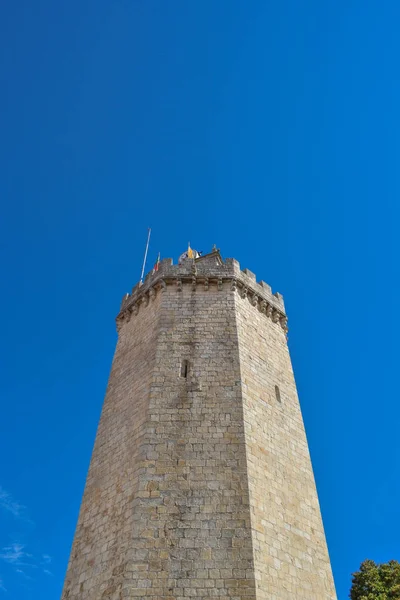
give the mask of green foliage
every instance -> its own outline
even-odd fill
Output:
[[[353,573],[352,586],[349,596],[351,600],[400,600],[400,562],[392,560],[387,563],[377,564],[371,560],[367,560],[362,563],[358,572]]]

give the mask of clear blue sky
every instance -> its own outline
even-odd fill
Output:
[[[400,476],[398,363],[399,311],[399,210],[400,3],[391,0],[283,1],[202,0],[198,1],[72,0],[68,2],[13,0],[0,5],[0,176],[2,275],[1,311],[0,528],[0,576],[5,600],[52,600],[60,594],[116,338],[114,319],[122,296],[138,281],[148,224],[153,227],[150,262],[157,256],[177,258],[188,242],[206,252],[216,242],[225,257],[234,257],[284,295],[289,316],[289,342],[314,466],[339,599],[347,598],[352,573],[366,557],[381,561],[400,558]]]

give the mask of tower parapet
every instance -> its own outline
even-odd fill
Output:
[[[280,293],[272,293],[271,287],[263,281],[257,282],[255,273],[246,268],[241,270],[239,262],[232,258],[223,259],[218,249],[197,258],[184,258],[180,264],[173,264],[172,258],[166,258],[160,261],[157,270],[150,271],[142,284],[136,284],[131,293],[124,296],[117,319],[117,325],[118,331],[125,321],[129,321],[132,315],[136,316],[141,306],[147,306],[149,302],[159,291],[163,292],[168,285],[175,285],[179,291],[188,284],[194,292],[199,287],[207,291],[211,288],[215,288],[220,291],[228,286],[233,292],[237,291],[242,298],[247,298],[251,304],[267,317],[271,318],[274,323],[279,323],[286,334],[288,329],[283,297]]]

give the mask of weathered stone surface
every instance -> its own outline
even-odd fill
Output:
[[[288,349],[284,330],[275,319],[267,319],[237,294],[236,299],[236,309],[241,376],[241,398],[244,414],[247,468],[249,487],[254,568],[256,575],[256,600],[322,599],[327,600],[336,598],[309,453]]]
[[[172,600],[227,598],[234,600],[332,600],[336,598],[304,429],[286,341],[286,318],[282,296],[273,294],[265,283],[257,284],[255,276],[232,259],[222,260],[217,251],[198,259],[185,259],[182,265],[173,265],[169,258],[161,262],[159,271],[152,273],[124,299],[117,320],[119,337],[86,485],[63,592],[62,600],[89,600],[141,598]]]

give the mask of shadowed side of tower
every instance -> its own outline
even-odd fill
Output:
[[[131,547],[133,520],[132,501],[137,497],[142,463],[141,453],[148,414],[150,388],[154,371],[159,325],[161,297],[157,296],[150,310],[141,311],[141,318],[131,322],[129,332],[121,332],[114,357],[104,404],[91,460],[63,592],[62,599],[89,598],[120,598],[115,594],[124,568],[126,551]]]
[[[282,297],[271,293],[270,289],[232,259],[222,260],[218,250],[204,257],[183,259],[177,266],[168,258],[124,299],[117,321],[119,337],[88,476],[63,593],[62,600],[90,600],[136,598],[175,600],[215,598],[274,600],[334,600],[335,594],[313,475],[286,342],[286,318]]]

